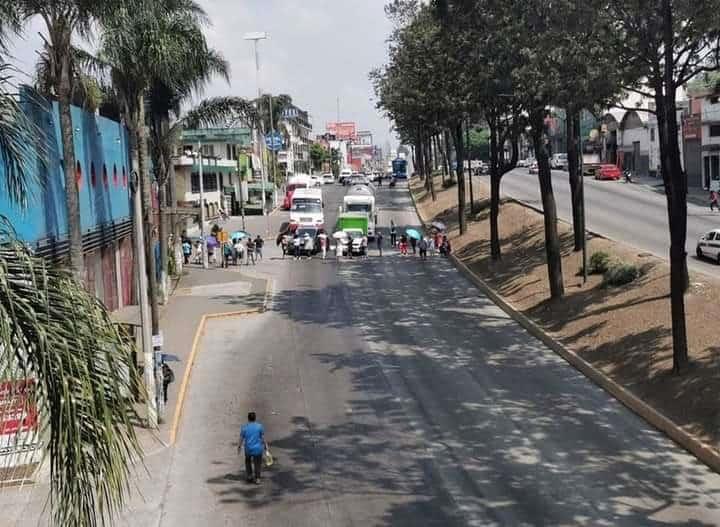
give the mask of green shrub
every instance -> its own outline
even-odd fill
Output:
[[[632,282],[641,276],[641,271],[636,265],[618,263],[612,265],[604,274],[603,279],[603,283],[608,286],[612,286],[616,287],[628,284]]]
[[[607,272],[611,266],[612,261],[610,255],[603,251],[599,251],[592,254],[589,261],[588,270],[589,274],[603,274]]]

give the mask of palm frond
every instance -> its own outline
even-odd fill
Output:
[[[133,426],[137,419],[130,394],[142,393],[133,360],[133,346],[123,339],[100,302],[83,289],[68,270],[33,255],[15,239],[14,233],[6,219],[0,217],[0,374],[23,372],[24,377],[34,381],[32,404],[37,406],[40,422],[40,436],[45,442],[46,457],[50,465],[50,504],[54,525],[91,526],[109,523],[127,498],[133,462],[141,456],[141,450]]]
[[[9,64],[0,64],[0,164],[4,170],[4,183],[7,193],[11,200],[23,206],[27,204],[29,196],[40,181],[36,165],[37,161],[44,161],[47,153],[46,135],[24,112],[17,95],[10,91],[16,89],[12,82],[12,74],[14,70]]]
[[[227,125],[233,124],[240,121],[246,124],[257,122],[257,114],[253,103],[241,97],[229,96],[223,97],[215,97],[204,100],[194,108],[189,111],[181,120],[182,126],[189,129]]]

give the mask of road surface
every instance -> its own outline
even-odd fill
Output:
[[[669,253],[669,236],[665,194],[650,190],[645,186],[609,181],[597,181],[591,178],[585,178],[585,188],[587,227],[594,231],[666,259]],[[720,215],[709,211],[708,207],[701,207],[691,203],[688,207],[688,223],[687,240],[688,264],[690,269],[720,277],[720,266],[710,261],[697,259],[695,255],[696,241],[700,235],[712,229],[720,228]],[[510,196],[542,208],[537,175],[529,175],[527,168],[518,168],[502,177],[501,188],[503,195]],[[557,203],[559,217],[572,222],[570,191],[567,171],[552,171],[553,188]],[[475,177],[489,183],[488,176]]]
[[[441,257],[426,263],[392,254],[363,261],[266,261],[257,269],[275,277],[274,296],[268,313],[246,319],[215,321],[208,327],[193,374],[178,441],[169,466],[158,525],[246,526],[313,526],[666,525],[720,525],[720,478],[636,417],[535,340],[478,292]],[[237,455],[237,432],[248,410],[255,410],[265,425],[277,465],[267,472],[261,487],[245,483],[241,460]],[[380,190],[381,223],[417,224],[406,189]],[[326,186],[327,211],[336,210],[343,188]]]

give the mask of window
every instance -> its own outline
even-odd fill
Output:
[[[715,232],[711,232],[707,234],[706,239],[709,241],[715,240],[716,233]]]
[[[215,152],[214,145],[210,144],[208,145],[202,145],[202,147],[201,151],[203,156],[206,157],[213,157],[215,156]]]
[[[226,147],[226,159],[231,160],[235,160],[236,162],[238,158],[237,155],[237,145],[233,144],[227,144]]]
[[[214,192],[218,190],[217,174],[212,173],[203,173],[203,192]],[[200,189],[199,174],[197,173],[192,173],[191,178],[191,193],[199,193]]]
[[[709,128],[709,133],[710,137],[720,137],[720,125],[710,125]]]

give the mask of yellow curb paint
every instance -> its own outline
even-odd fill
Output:
[[[192,370],[198,351],[200,341],[204,333],[206,324],[208,320],[213,320],[247,316],[249,315],[260,314],[266,311],[272,284],[272,280],[267,278],[264,302],[262,308],[251,308],[237,311],[221,313],[211,313],[203,315],[194,336],[190,355],[188,359],[180,386],[171,429],[170,434],[169,445],[173,446],[176,440],[181,419],[190,378]]]

